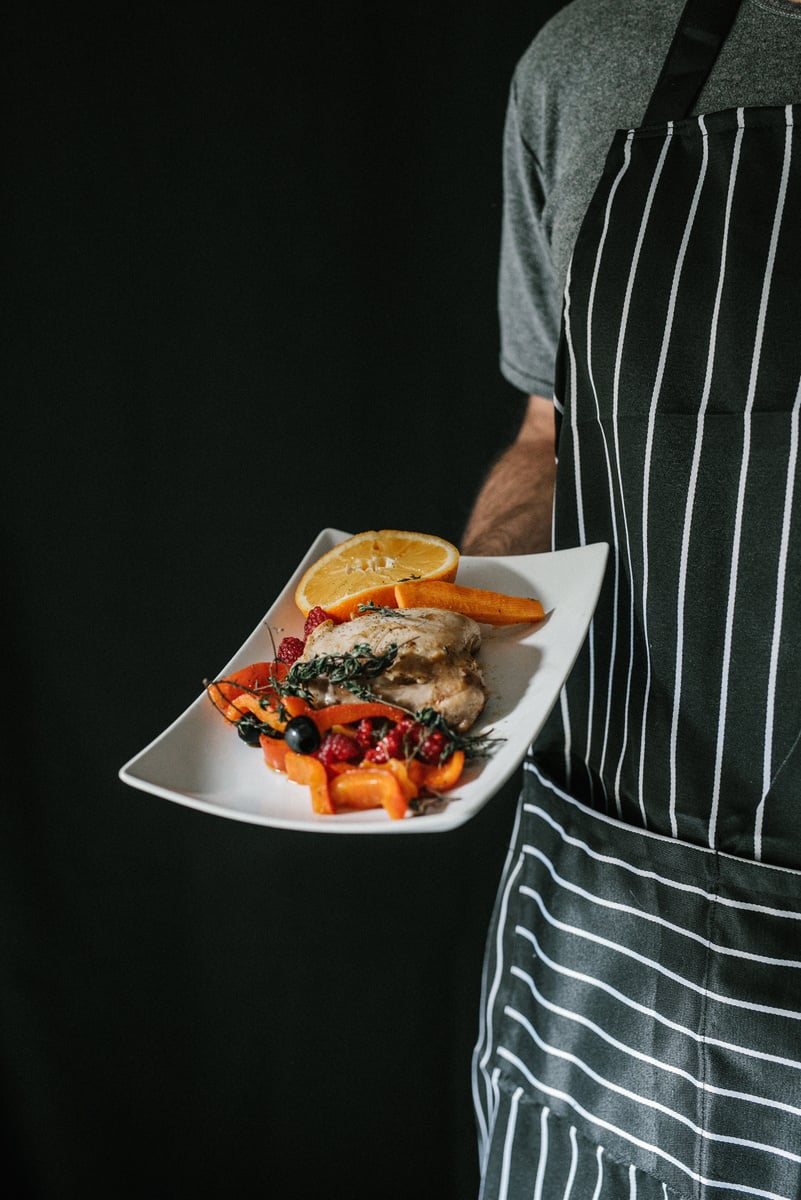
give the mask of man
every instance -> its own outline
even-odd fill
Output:
[[[801,1197],[801,858],[797,808],[801,779],[801,482],[799,475],[801,239],[801,59],[801,8],[788,0],[672,0],[576,0],[547,25],[517,67],[507,123],[505,212],[500,284],[503,372],[530,397],[518,438],[489,474],[465,533],[465,552],[504,554],[556,548],[606,541],[611,558],[593,626],[562,696],[525,765],[523,793],[488,943],[484,1016],[473,1072],[486,1200],[490,1197]]]

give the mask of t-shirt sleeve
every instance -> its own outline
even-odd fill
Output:
[[[508,381],[525,392],[551,398],[553,394],[555,362],[561,315],[561,295],[543,223],[545,198],[542,173],[534,152],[521,133],[515,83],[513,83],[507,112],[504,136],[504,196],[499,281],[499,306],[501,341],[501,372]]]

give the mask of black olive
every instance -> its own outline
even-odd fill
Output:
[[[319,731],[313,719],[307,716],[298,716],[291,719],[287,724],[284,731],[284,737],[288,748],[299,754],[311,754],[319,748],[321,742]]]
[[[237,732],[240,738],[248,745],[257,745],[259,740],[259,736],[264,727],[254,716],[244,716],[237,723]]]

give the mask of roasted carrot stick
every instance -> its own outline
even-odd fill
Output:
[[[479,622],[494,625],[506,625],[535,622],[543,619],[545,613],[542,603],[536,599],[510,595],[494,591],[469,587],[439,580],[434,581],[418,580],[395,585],[395,603],[398,608],[422,607],[441,608],[458,612]]]

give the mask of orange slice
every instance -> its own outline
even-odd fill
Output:
[[[328,551],[305,572],[295,592],[295,602],[304,615],[318,605],[338,619],[348,619],[360,604],[369,602],[395,607],[394,585],[411,580],[454,580],[458,566],[460,553],[454,545],[435,535],[395,530],[371,530],[353,536]]]

